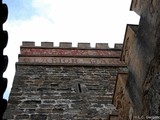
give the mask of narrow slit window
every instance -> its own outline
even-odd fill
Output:
[[[78,83],[78,89],[81,94],[82,91],[81,86],[82,85]]]

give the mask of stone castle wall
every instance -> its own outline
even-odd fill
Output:
[[[11,119],[42,119],[47,120],[52,119],[97,120],[121,120],[160,119],[160,73],[159,75],[160,67],[160,41],[160,28],[160,14],[159,10],[160,6],[160,0],[132,0],[131,9],[141,16],[139,26],[133,25],[127,25],[125,34],[123,48],[121,44],[116,44],[115,48],[109,48],[107,44],[97,44],[95,49],[90,47],[89,43],[79,43],[77,48],[72,47],[71,43],[60,43],[60,47],[53,47],[53,43],[43,42],[41,46],[35,46],[33,42],[24,42],[21,48],[21,53],[19,56],[19,61],[17,64],[17,69],[11,95],[10,95],[8,108],[5,114],[5,118]],[[125,66],[126,63],[128,70],[128,72]],[[122,54],[121,51],[121,46],[122,48]]]
[[[122,45],[118,44],[113,48],[108,48],[107,44],[97,44],[97,48],[92,48],[87,44],[79,44],[77,48],[72,48],[70,43],[60,43],[60,47],[53,47],[53,43],[43,42],[41,46],[34,46],[34,42],[23,42],[23,45],[21,47],[21,52],[19,56],[19,61],[16,65],[16,72],[13,85],[9,99],[8,107],[4,117],[10,120],[28,119],[35,120],[90,120],[108,120],[109,114],[117,115],[117,111],[112,102],[117,73],[119,72],[126,71],[125,64],[119,60]]]
[[[121,60],[127,64],[128,70],[127,78],[121,76],[125,75],[118,75],[121,77],[117,77],[117,82],[113,102],[120,114],[118,115],[117,119],[124,120],[148,120],[152,119],[159,120],[160,118],[160,72],[159,74],[160,68],[160,41],[160,9],[159,11],[160,5],[160,0],[132,0],[131,9],[135,11],[135,12],[141,16],[140,21],[138,26],[132,25],[127,25],[126,33],[124,39],[123,47],[122,51]]]
[[[160,57],[160,48],[160,41],[160,12],[159,7],[160,9],[160,1],[158,0],[133,0],[134,6],[133,5],[133,10],[139,14],[141,18],[140,17],[140,22],[137,30],[135,33],[135,38],[133,42],[133,45],[130,44],[129,46],[135,46],[130,50],[132,51],[129,58],[127,59],[131,62],[128,65],[129,70],[127,86],[128,91],[131,98],[134,104],[135,113],[135,117],[139,116],[140,117],[152,117],[152,118],[157,116],[159,120],[160,118],[160,86],[159,88],[160,82],[159,76],[160,76],[159,72],[160,68],[160,61],[159,63]],[[136,94],[135,89],[136,87],[137,92]],[[137,60],[133,60],[133,58],[135,59]]]

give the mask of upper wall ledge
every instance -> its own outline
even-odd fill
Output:
[[[94,48],[90,46],[90,43],[78,43],[78,46],[76,47],[72,47],[72,43],[70,42],[61,42],[59,43],[59,47],[54,46],[54,42],[41,42],[41,46],[35,46],[35,42],[29,41],[25,41],[23,42],[22,43],[22,47],[37,47],[52,48],[71,48],[86,49],[110,49],[108,45],[108,43],[96,43],[96,47]],[[114,49],[122,49],[123,44],[116,43],[114,46]]]

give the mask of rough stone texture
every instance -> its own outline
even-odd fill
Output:
[[[128,77],[125,83],[125,78],[118,77],[119,79],[117,80],[116,89],[114,96],[113,102],[119,112],[117,119],[122,120],[143,120],[154,119],[159,120],[160,118],[160,76],[160,51],[160,28],[159,30],[160,22],[160,10],[159,12],[160,4],[160,0],[133,0],[132,2],[131,9],[141,16],[139,26],[131,25],[127,25],[125,37],[121,56],[121,60],[127,64],[128,68]]]
[[[23,45],[24,46],[31,47],[35,46],[35,42],[26,42],[28,41],[22,43]]]
[[[49,56],[62,56],[60,57],[65,56],[66,56],[70,57],[68,56],[81,57],[79,56],[88,57],[106,57],[117,58],[115,57],[119,58],[121,53],[121,50],[119,49],[106,49],[108,50],[104,49],[103,50],[101,49],[89,49],[87,50],[83,49],[79,49],[71,48],[73,49],[62,48],[64,49],[58,48],[53,48],[55,47],[51,48],[37,47],[27,47],[21,46],[21,52],[20,56],[23,55],[32,55]]]
[[[127,91],[126,90],[125,86],[126,86],[127,77],[128,77],[127,73],[119,73],[117,76],[116,84],[114,93],[113,102],[113,103],[118,111],[117,119],[120,120],[132,120],[133,116],[133,106],[132,108],[133,104],[131,102],[130,98]],[[113,117],[116,118],[116,116]]]
[[[54,43],[52,42],[41,42],[41,46],[44,47],[53,47]]]
[[[22,62],[27,62],[29,64],[34,64],[32,63],[39,64],[46,64],[51,65],[55,64],[55,65],[59,64],[63,65],[61,64],[66,65],[73,65],[78,66],[76,65],[80,66],[78,65],[99,66],[121,66],[126,64],[122,64],[122,62],[117,58],[100,58],[102,59],[96,58],[80,58],[66,57],[68,58],[64,57],[38,57],[28,56],[30,57],[24,56],[26,57],[21,57],[19,58],[19,62],[24,63]]]
[[[61,48],[71,48],[72,47],[72,43],[68,42],[61,42],[60,45]]]
[[[130,59],[131,56],[130,55],[132,54],[134,46],[135,38],[138,27],[137,25],[133,25],[129,24],[126,26],[126,30],[124,40],[123,47],[121,55],[121,61],[124,61],[127,65],[130,63],[131,57]]]
[[[121,120],[132,120],[133,118],[134,113],[133,108],[135,105],[135,104],[133,104],[131,99],[129,98],[133,96],[133,95],[137,96],[140,95],[136,93],[138,93],[137,84],[133,84],[132,79],[131,80],[128,76],[128,73],[119,73],[117,76],[116,83],[113,100],[113,103],[118,111],[118,115],[116,116],[111,116],[110,114],[110,120],[114,119]],[[132,55],[133,55],[135,39],[136,34],[138,26],[134,25],[127,24],[129,25],[126,26],[126,30],[125,37],[123,47],[121,55],[121,59],[123,62],[124,60],[127,65],[131,65],[134,60],[135,60]],[[129,94],[128,89],[128,82],[130,82],[129,90],[133,90],[135,91],[131,93],[133,94]],[[134,98],[134,100],[137,100],[136,104],[138,103],[138,102],[137,98]],[[131,70],[129,67],[129,74]],[[132,85],[134,86],[131,86]],[[139,107],[140,109],[140,106]]]
[[[117,111],[112,102],[116,78],[117,73],[127,70],[123,62],[117,59],[120,57],[120,49],[108,49],[103,50],[95,49],[78,49],[55,48],[51,50],[51,47],[44,48],[33,46],[35,47],[28,47],[26,46],[21,48],[21,55],[19,55],[19,61],[16,65],[16,72],[14,80],[13,85],[9,99],[8,107],[4,117],[9,120],[29,119],[34,120],[101,120],[108,120],[110,114],[117,114]],[[59,50],[63,50],[63,59],[74,58],[81,59],[81,65],[78,61],[73,64],[65,63],[67,64],[59,63],[55,62],[53,65],[52,61],[49,65],[46,61],[41,62],[35,61],[30,61],[20,60],[24,57],[28,57],[31,59],[36,58],[34,59],[44,60],[44,56],[52,57],[57,58],[55,54],[57,49],[57,53]],[[95,62],[94,63],[90,62],[89,64],[83,63],[84,59],[89,59],[91,58],[94,60],[110,59],[114,65],[112,66],[108,64],[106,65],[97,66]],[[108,54],[110,53],[115,53],[112,55]],[[55,50],[55,53],[50,52]],[[80,52],[73,52],[74,50]],[[118,61],[114,61],[115,58]],[[58,58],[60,58],[59,54]],[[117,67],[117,63],[119,64]]]
[[[96,43],[96,48],[100,49],[104,49],[109,48],[108,43]]]
[[[35,119],[39,120],[40,119],[45,120],[52,119],[50,120],[57,119],[79,119],[83,120],[88,119],[94,119],[96,120],[103,119],[107,120],[107,116],[111,113],[116,112],[115,108],[112,104],[112,99],[115,82],[116,75],[120,68],[108,67],[75,67],[71,66],[66,67],[62,66],[28,66],[18,65],[16,74],[14,80],[12,91],[10,95],[8,107],[6,114],[7,119]]]
[[[130,9],[131,10],[135,11],[136,13],[140,15],[142,11],[142,7],[144,0],[132,0],[132,3]]]
[[[88,47],[88,49],[91,48],[90,43],[78,43],[78,47],[83,49],[87,49]]]
[[[110,115],[109,118],[109,120],[119,120],[118,116],[116,115]]]
[[[133,47],[130,48],[130,53],[127,61],[129,61],[128,64],[129,73],[128,74],[128,78],[126,86],[126,88],[133,103],[134,109],[134,115],[135,120],[139,117],[140,119],[144,118],[149,119],[146,117],[151,117],[153,118],[155,116],[159,117],[160,120],[160,76],[160,72],[159,74],[160,68],[160,36],[160,9],[159,11],[160,5],[160,1],[158,0],[139,0],[137,3],[137,0],[133,0],[133,4],[136,1],[135,6],[136,7],[132,6],[132,9],[136,11],[141,17],[138,29],[135,35],[134,41],[129,45]]]

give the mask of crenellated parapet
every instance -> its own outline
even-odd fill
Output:
[[[47,47],[56,48],[68,48],[83,49],[112,49],[110,50],[117,49],[122,49],[123,44],[117,43],[116,42],[114,48],[109,48],[108,43],[96,43],[96,46],[95,47],[91,47],[90,44],[91,43],[78,43],[78,46],[76,47],[72,47],[72,43],[70,42],[60,42],[58,47],[56,46],[54,46],[54,42],[41,42],[41,46],[36,46],[35,43],[36,42],[30,41],[24,41],[23,40],[22,45],[21,47],[44,47],[49,48]]]
[[[61,42],[59,45],[59,47],[56,46],[55,47],[53,42],[41,42],[41,46],[35,46],[35,42],[23,42],[21,47],[18,64],[30,64],[34,63],[36,65],[40,64],[57,65],[82,65],[105,66],[124,66],[125,64],[119,60],[121,52],[122,44],[115,44],[115,47],[113,48],[109,48],[107,43],[97,43],[95,48],[90,47],[90,43],[78,43],[78,46],[76,47],[72,47],[72,43],[68,42]]]

